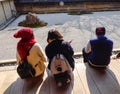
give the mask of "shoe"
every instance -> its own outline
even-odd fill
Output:
[[[88,63],[88,60],[84,59],[83,61],[84,63]]]

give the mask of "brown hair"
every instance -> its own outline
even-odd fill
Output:
[[[52,29],[48,31],[48,33],[47,42],[50,38],[51,40],[56,39],[54,40],[59,40],[63,39],[63,37],[59,31],[55,29],[56,30]]]

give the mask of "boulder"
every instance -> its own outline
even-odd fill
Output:
[[[18,23],[18,26],[22,26],[33,27],[39,27],[46,26],[48,24],[45,22],[40,20],[35,13],[33,13],[29,12],[26,16],[26,19]]]

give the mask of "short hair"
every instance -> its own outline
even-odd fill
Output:
[[[59,31],[55,29],[56,30],[52,29],[48,31],[48,33],[47,42],[49,39],[53,40],[51,39],[59,40],[63,38],[63,37]]]
[[[105,35],[106,29],[105,31],[105,27],[97,27],[96,30],[96,35],[99,35],[97,36],[101,35]]]

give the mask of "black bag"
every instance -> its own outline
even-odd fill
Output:
[[[22,60],[22,64],[21,64],[17,67],[17,71],[18,75],[22,78],[21,79],[34,77],[35,75],[35,70],[31,67],[33,66],[26,61],[28,60]]]
[[[31,46],[26,53],[24,59],[21,60],[22,63],[18,65],[17,70],[18,75],[22,78],[21,79],[34,77],[35,75],[35,71],[31,64],[29,64],[26,57],[27,57],[29,50],[33,47]]]
[[[71,81],[71,78],[67,71],[65,71],[65,72],[57,74],[54,74],[54,77],[57,85],[60,87],[68,85]]]

